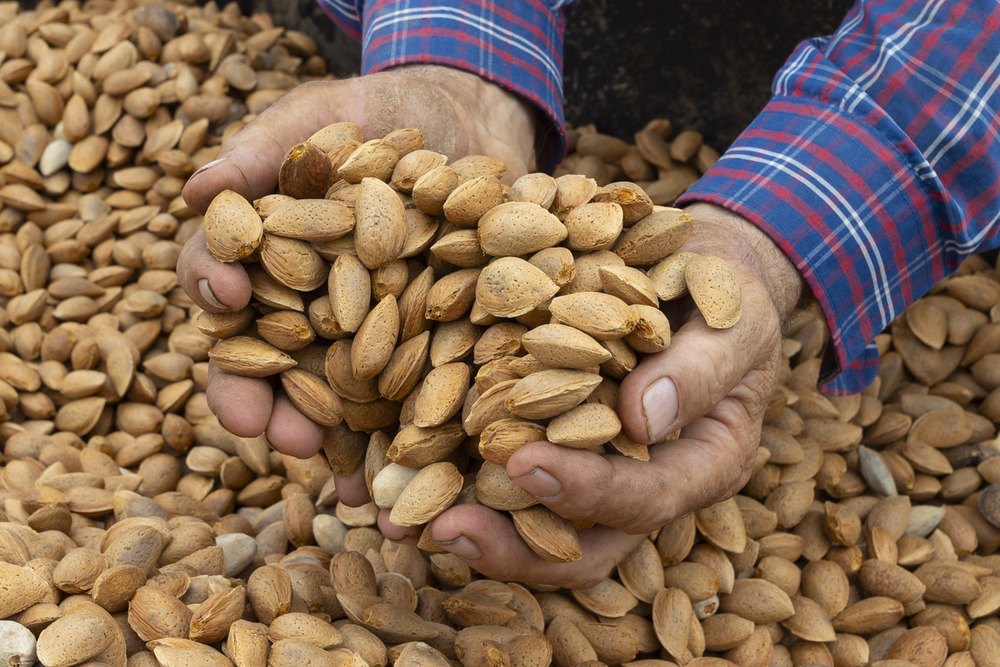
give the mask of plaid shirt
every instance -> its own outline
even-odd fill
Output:
[[[869,385],[878,371],[878,355],[872,341],[894,318],[975,252],[997,247],[1000,203],[1000,4],[994,0],[859,0],[833,35],[801,42],[774,79],[771,101],[711,170],[677,202],[710,201],[734,211],[761,227],[798,266],[826,315],[833,339],[824,366],[824,390],[833,393],[857,392]],[[549,0],[457,1],[397,0],[318,0],[339,25],[363,43],[363,74],[414,61],[440,63],[471,71],[515,91],[538,106],[552,121],[545,148],[550,166],[565,150],[561,79],[563,19],[569,1]]]

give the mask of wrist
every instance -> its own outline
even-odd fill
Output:
[[[716,255],[726,260],[737,274],[744,273],[761,284],[768,292],[784,330],[792,314],[797,310],[803,296],[809,294],[800,272],[793,263],[761,229],[745,218],[729,210],[713,204],[697,202],[686,206],[684,210],[694,217],[695,223],[691,238],[685,245],[684,250]]]

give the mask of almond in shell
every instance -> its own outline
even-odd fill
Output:
[[[544,559],[554,562],[572,562],[581,558],[582,554],[578,534],[570,522],[543,506],[535,506],[511,512],[512,517],[516,530],[532,551]]]
[[[533,202],[547,210],[551,207],[556,195],[557,187],[555,179],[550,175],[539,172],[525,174],[514,181],[510,188],[509,201]]]
[[[537,499],[512,481],[507,474],[504,465],[488,462],[484,462],[476,473],[476,482],[474,488],[476,501],[484,506],[501,511],[513,511],[523,509],[538,504]]]
[[[448,462],[437,462],[424,467],[406,486],[397,500],[390,514],[390,520],[393,524],[401,526],[414,526],[427,523],[453,504],[463,487],[463,477],[456,467]]]
[[[621,422],[613,408],[598,403],[584,403],[552,419],[546,430],[546,439],[553,443],[578,449],[588,449],[606,443],[619,434],[622,427]]]
[[[637,326],[624,338],[630,347],[637,352],[651,354],[661,351],[669,346],[671,338],[671,328],[667,317],[660,309],[647,305],[635,305],[634,308],[638,316]]]
[[[653,202],[640,186],[634,183],[624,181],[611,183],[598,190],[592,199],[596,203],[616,203],[621,207],[623,215],[623,222],[626,227],[630,226],[653,212]]]
[[[657,296],[662,300],[670,300],[678,298],[687,294],[687,286],[684,276],[684,269],[687,262],[697,254],[683,251],[671,254],[650,268],[647,273],[652,283]]]
[[[37,657],[42,664],[57,667],[65,667],[83,662],[99,654],[110,646],[116,633],[121,632],[111,619],[88,611],[73,612],[56,620],[39,634],[36,650]]]
[[[525,419],[546,419],[561,414],[583,402],[602,380],[600,375],[583,371],[555,369],[533,373],[517,381],[506,396],[505,405],[510,412]]]
[[[325,152],[329,152],[339,144],[344,141],[355,141],[360,143],[363,139],[361,130],[355,123],[348,121],[333,123],[322,128],[309,137],[307,141]]]
[[[405,243],[407,229],[403,203],[396,192],[381,180],[374,178],[365,178],[360,181],[360,188],[355,208],[356,222],[354,233],[354,241],[358,259],[367,267],[371,269],[382,267],[399,258]]]
[[[524,334],[521,339],[522,346],[540,363],[557,368],[584,369],[603,363],[611,358],[611,353],[592,336],[574,327],[563,324],[546,324],[534,328]]]
[[[514,418],[508,418],[495,421],[486,426],[480,435],[479,444],[479,452],[486,461],[502,466],[506,465],[507,461],[512,454],[523,446],[532,442],[546,440],[546,428],[542,425],[531,421]]]
[[[234,262],[245,258],[254,252],[263,239],[263,224],[260,217],[249,202],[240,195],[230,190],[224,190],[213,198],[206,211],[203,226],[208,249],[217,260],[224,262]]]
[[[396,300],[392,295],[387,295],[371,310],[358,330],[351,349],[351,359],[354,376],[358,379],[374,378],[384,369],[390,358],[395,347],[399,331],[399,313]]]
[[[0,579],[5,583],[0,592],[0,618],[7,618],[23,610],[40,601],[48,595],[50,589],[43,578],[32,570],[28,568],[0,561]]]
[[[354,213],[348,206],[339,201],[323,199],[294,199],[283,202],[263,220],[264,231],[271,234],[309,241],[331,241],[339,238],[352,231],[355,224]]]
[[[658,306],[658,298],[653,285],[646,273],[633,267],[625,266],[621,267],[609,266],[599,268],[598,272],[600,277],[604,292],[617,296],[629,304],[641,304],[654,307]]]
[[[342,254],[334,261],[329,272],[327,283],[332,312],[343,331],[354,332],[358,330],[368,313],[371,297],[371,279],[369,271],[358,258],[348,254]]]
[[[550,211],[556,215],[560,220],[564,220],[569,212],[573,209],[589,202],[598,191],[597,182],[592,178],[579,174],[566,174],[556,178],[557,192]]]
[[[621,207],[617,202],[592,202],[574,208],[566,215],[565,224],[567,231],[567,246],[574,251],[590,252],[611,247],[621,234],[623,227],[623,215]]]
[[[709,327],[720,329],[732,327],[739,321],[742,311],[742,299],[740,287],[732,271],[726,262],[720,258],[709,255],[700,255],[690,259],[685,266],[684,272],[687,288]]]
[[[284,352],[261,340],[245,336],[236,336],[218,342],[209,354],[212,363],[222,370],[237,375],[248,377],[265,377],[277,374],[295,366],[297,362]]]
[[[388,400],[401,401],[407,397],[420,380],[428,357],[430,336],[430,332],[424,332],[399,345],[392,353],[383,371],[379,374],[377,382],[380,394]]]
[[[556,217],[540,206],[531,202],[508,202],[493,207],[481,217],[478,224],[480,245],[486,254],[494,256],[518,256],[531,253],[560,244],[567,236],[566,226]]]
[[[693,218],[679,209],[666,208],[651,213],[623,232],[612,249],[630,266],[644,266],[656,263],[677,250],[690,236],[693,229]]]
[[[445,165],[447,161],[447,155],[424,149],[418,149],[403,155],[395,166],[389,182],[392,187],[402,192],[408,193],[412,192],[414,185],[421,176],[435,168]]]
[[[413,424],[419,427],[428,427],[443,424],[454,416],[461,410],[464,398],[469,388],[471,371],[468,365],[462,362],[452,362],[433,368],[425,377],[419,394],[415,403]]]
[[[635,310],[621,299],[613,295],[597,292],[579,292],[555,297],[550,304],[550,312],[559,321],[587,333],[597,340],[612,340],[624,337],[633,330],[638,320]]]
[[[278,175],[278,184],[280,192],[296,199],[323,199],[334,180],[333,166],[327,154],[316,146],[308,142],[302,142],[292,147],[284,156]]]
[[[446,459],[467,438],[466,434],[458,422],[447,422],[439,426],[423,427],[409,425],[401,429],[393,439],[388,451],[388,457],[396,463],[417,468]]]
[[[470,268],[478,267],[487,264],[488,258],[479,243],[477,229],[456,229],[441,236],[430,248],[431,253],[439,259],[461,267]]]
[[[540,269],[557,285],[561,288],[570,283],[575,275],[575,259],[571,250],[564,247],[554,247],[543,249],[532,255],[528,262]]]
[[[326,426],[332,426],[340,423],[343,417],[343,411],[341,399],[325,379],[298,368],[291,368],[280,373],[281,382],[286,394],[296,408],[314,422]]]
[[[317,252],[306,242],[301,240],[269,234],[265,234],[260,246],[259,261],[269,275],[283,285],[300,292],[309,292],[323,285],[329,276],[327,264]]]
[[[515,317],[526,314],[555,295],[559,288],[544,272],[526,261],[517,257],[502,257],[485,266],[479,275],[476,287],[476,301],[490,314],[499,317]]]
[[[504,187],[495,176],[480,176],[463,182],[450,192],[443,205],[443,213],[448,221],[458,226],[468,226],[475,225],[483,215],[504,201]]]
[[[432,169],[420,176],[414,184],[412,190],[412,195],[414,203],[419,210],[428,215],[443,215],[443,206],[449,195],[458,185],[460,181],[458,173],[450,166],[444,165]]]
[[[425,317],[430,320],[442,321],[446,322],[456,320],[462,317],[467,313],[476,297],[477,285],[482,271],[478,268],[458,269],[443,276],[434,283],[428,292],[426,298]]]
[[[338,169],[337,177],[351,183],[361,183],[364,178],[373,178],[384,182],[390,178],[400,158],[400,152],[394,144],[383,139],[373,139],[361,144]]]

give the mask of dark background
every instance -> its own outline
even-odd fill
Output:
[[[652,117],[670,118],[677,128],[700,130],[717,149],[726,147],[766,102],[772,77],[800,40],[833,32],[853,2],[847,0],[583,0],[569,14],[565,48],[565,114],[570,125],[594,123],[600,131],[628,138]],[[269,11],[276,23],[304,31],[318,42],[333,74],[344,77],[359,72],[360,56],[358,45],[338,30],[313,0],[237,0],[244,11]]]
[[[730,143],[767,101],[772,78],[799,41],[810,37],[832,33],[853,3],[849,0],[632,0],[583,0],[569,13],[565,49],[565,114],[570,125],[594,123],[600,131],[627,138],[653,117],[667,117],[679,128],[700,130],[711,144],[721,149]],[[322,44],[332,71],[341,76],[358,73],[360,58],[358,45],[337,30],[313,0],[239,0],[245,10],[255,7],[269,11],[279,23],[305,31]]]

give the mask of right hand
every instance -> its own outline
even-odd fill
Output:
[[[473,74],[444,66],[412,65],[357,78],[305,83],[294,89],[233,136],[221,150],[217,159],[196,172],[184,187],[183,196],[190,208],[201,215],[216,194],[229,188],[251,201],[276,190],[278,169],[287,150],[328,124],[347,120],[357,123],[366,139],[382,136],[395,129],[413,127],[422,130],[426,147],[454,158],[480,153],[502,160],[509,166],[504,180],[511,180],[533,168],[534,116],[530,107],[517,96]],[[321,449],[324,429],[299,413],[285,396],[274,392],[269,380],[238,377],[211,367],[207,392],[209,406],[229,432],[248,438],[264,434],[275,450],[306,459]],[[249,281],[241,263],[222,264],[209,253],[201,229],[184,245],[176,266],[181,285],[198,306],[209,312],[237,311],[247,305],[251,297]],[[367,502],[364,487],[356,478],[342,488],[342,500],[356,504]]]

